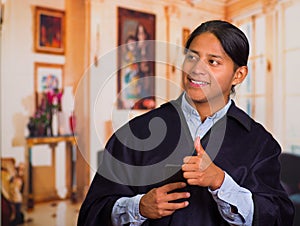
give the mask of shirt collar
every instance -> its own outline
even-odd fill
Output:
[[[192,117],[200,117],[198,113],[194,107],[186,100],[186,93],[184,92],[182,96],[182,100],[181,104],[182,110],[184,114],[184,115]],[[215,113],[207,118],[217,120],[223,117],[227,112],[231,105],[232,101],[230,98],[229,100],[225,106],[221,109]]]
[[[251,130],[251,126],[252,120],[250,116],[242,110],[236,106],[234,101],[231,99],[232,100],[227,103],[231,102],[230,106],[227,113],[227,116],[235,120],[240,124],[246,129],[249,131]],[[185,98],[184,95],[185,92],[183,92],[177,99],[170,102],[174,107],[178,109],[179,112],[183,112],[182,103]]]

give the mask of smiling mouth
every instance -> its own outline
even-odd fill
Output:
[[[190,78],[187,78],[190,83],[192,86],[201,87],[209,85],[211,83],[204,81],[200,81],[194,80]]]

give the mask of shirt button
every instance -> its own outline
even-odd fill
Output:
[[[136,219],[134,220],[138,220],[138,216],[133,217]]]

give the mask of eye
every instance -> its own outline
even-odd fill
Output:
[[[211,59],[208,61],[210,65],[214,66],[218,66],[220,63],[217,61],[213,59]]]
[[[196,54],[189,52],[185,55],[185,59],[191,62],[196,62],[200,59],[199,58]]]

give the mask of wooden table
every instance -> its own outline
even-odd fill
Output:
[[[25,183],[29,184],[28,185],[27,194],[28,192],[27,201],[27,208],[29,209],[33,209],[34,205],[34,198],[33,193],[34,195],[33,186],[33,176],[32,155],[32,147],[36,145],[41,145],[46,144],[50,146],[53,154],[55,153],[55,149],[58,143],[61,142],[65,142],[66,144],[66,148],[71,147],[71,197],[72,202],[76,202],[77,200],[77,192],[76,169],[76,149],[77,151],[76,143],[76,139],[77,138],[72,135],[67,135],[63,136],[41,137],[30,137],[26,138],[27,149],[26,153],[25,160],[27,164],[26,165],[28,168],[28,175]]]

